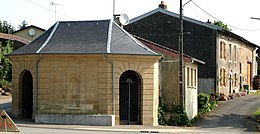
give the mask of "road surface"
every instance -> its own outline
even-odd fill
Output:
[[[228,132],[235,133],[249,133],[258,132],[257,128],[255,126],[248,118],[256,109],[260,107],[260,96],[252,95],[247,95],[249,96],[240,97],[227,101],[221,103],[220,106],[211,112],[209,112],[207,116],[203,119],[197,121],[194,125],[197,129],[205,130],[213,132],[223,132],[230,133]]]

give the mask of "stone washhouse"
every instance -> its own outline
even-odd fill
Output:
[[[13,79],[12,111],[14,116],[22,118],[28,118],[40,123],[71,124],[102,125],[136,124],[147,125],[158,125],[157,114],[159,87],[159,59],[162,57],[151,50],[129,34],[113,21],[109,20],[102,20],[98,21],[64,21],[56,23],[44,33],[29,44],[24,46],[8,55],[13,65],[12,73]]]

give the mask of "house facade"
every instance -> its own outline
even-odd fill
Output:
[[[241,85],[247,84],[252,85],[252,79],[256,74],[256,52],[257,46],[243,38],[231,32],[211,24],[192,19],[184,16],[184,44],[183,48],[185,53],[206,63],[205,65],[199,65],[198,84],[199,92],[208,93],[215,92],[228,94],[234,91],[241,89]],[[179,15],[162,8],[158,8],[132,19],[128,25],[123,28],[132,34],[157,43],[174,50],[178,50],[179,38]],[[220,47],[221,42],[225,42],[226,46],[226,52],[222,51],[226,56],[231,54],[231,58],[234,54],[237,61],[226,59],[220,58]],[[231,43],[231,49],[228,48]]]
[[[27,40],[32,41],[38,37],[46,31],[46,30],[36,26],[32,25],[30,26],[26,26],[28,27],[23,28],[12,33],[12,34]]]
[[[160,79],[160,85],[159,83],[160,89],[160,96],[162,97],[165,104],[168,110],[168,112],[172,112],[174,104],[175,106],[179,104],[180,95],[179,90],[179,76],[178,72],[179,64],[179,59],[178,61],[179,56],[178,52],[160,45],[156,43],[149,41],[139,37],[135,37],[138,39],[144,44],[151,49],[157,53],[163,55],[163,57],[160,61]],[[183,66],[184,74],[184,101],[185,111],[187,114],[189,119],[190,119],[194,118],[197,114],[198,110],[198,103],[197,99],[198,93],[198,65],[201,64],[201,65],[205,64],[204,62],[186,55],[184,55],[184,68]]]
[[[13,86],[12,105],[13,115],[19,117],[33,119],[39,123],[72,124],[101,125],[137,124],[148,125],[158,125],[157,114],[159,87],[159,60],[161,56],[142,44],[111,20],[102,20],[98,21],[72,21],[58,22],[43,34],[29,44],[8,55],[13,64]]]

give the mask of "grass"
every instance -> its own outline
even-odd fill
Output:
[[[259,116],[260,114],[260,108],[258,108],[253,114],[253,116]]]

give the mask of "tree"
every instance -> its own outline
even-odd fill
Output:
[[[12,80],[12,65],[10,61],[5,55],[13,51],[11,45],[13,44],[9,41],[5,41],[7,42],[0,42],[0,87],[2,87],[7,84],[9,84]]]
[[[228,31],[231,31],[231,29],[229,29],[227,25],[220,21],[214,21],[214,23],[213,24],[222,28]]]
[[[7,34],[11,33],[15,31],[14,27],[6,21],[0,21],[0,32],[2,33],[6,33]]]
[[[28,23],[24,20],[21,25],[18,25],[18,30],[22,29],[28,26]]]

